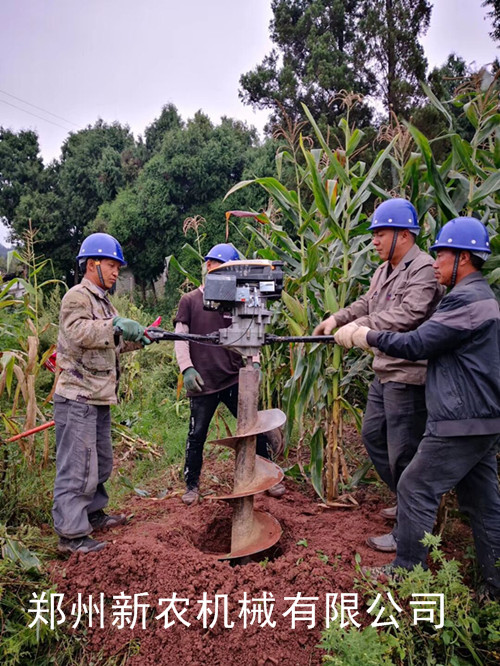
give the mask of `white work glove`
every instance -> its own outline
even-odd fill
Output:
[[[355,321],[345,325],[338,329],[338,330],[334,336],[335,342],[339,345],[349,350],[353,345],[352,340],[352,336],[354,332],[358,329],[358,325]]]
[[[314,330],[312,336],[326,335],[330,335],[333,329],[337,327],[335,317],[332,315],[326,319],[319,324]]]
[[[366,350],[370,348],[370,346],[367,341],[367,336],[371,329],[365,326],[359,326],[354,332],[351,339],[352,341],[352,346],[358,347],[362,349]]]

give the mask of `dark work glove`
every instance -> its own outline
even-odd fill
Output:
[[[145,327],[134,320],[116,316],[113,320],[113,327],[121,331],[124,340],[128,341],[141,342],[148,345],[151,341],[145,337]]]
[[[192,392],[202,392],[204,384],[204,382],[201,376],[194,367],[191,367],[186,369],[183,373],[183,382],[185,387],[187,391]]]

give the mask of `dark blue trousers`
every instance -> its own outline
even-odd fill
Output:
[[[494,565],[500,558],[500,494],[498,480],[497,452],[500,445],[500,435],[492,435],[453,437],[438,437],[425,435],[414,458],[402,474],[397,490],[398,508],[398,531],[397,554],[393,564],[410,569],[419,563],[426,567],[427,549],[420,542],[426,532],[432,532],[440,500],[443,494],[455,487],[461,511],[469,516],[473,533],[478,563],[486,583],[496,594],[500,594],[500,569]]]
[[[219,404],[224,403],[235,417],[237,416],[238,396],[238,383],[230,387],[215,393],[190,397],[190,422],[187,440],[184,470],[184,479],[188,490],[198,487],[202,467],[204,446],[211,421]],[[268,459],[267,438],[263,435],[258,435],[256,453]]]

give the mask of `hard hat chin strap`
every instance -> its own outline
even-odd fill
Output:
[[[95,264],[99,279],[101,283],[103,289],[106,290],[106,286],[103,277],[100,264],[101,263],[99,260],[95,260]]]
[[[458,267],[460,259],[461,250],[457,250],[455,256],[452,274],[450,286],[451,289],[455,286],[457,277]]]
[[[394,254],[397,242],[398,236],[399,231],[396,229],[393,234],[393,238],[390,250],[389,253],[388,260],[390,263],[392,259]]]

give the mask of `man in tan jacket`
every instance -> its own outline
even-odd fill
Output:
[[[314,331],[314,335],[329,335],[334,328],[340,327],[336,334],[337,343],[347,348],[352,347],[352,334],[360,324],[376,330],[397,331],[401,332],[413,330],[432,315],[445,290],[437,283],[432,267],[433,259],[416,246],[416,237],[420,231],[416,210],[410,202],[396,198],[382,203],[375,211],[369,229],[373,235],[373,244],[383,262],[375,272],[367,293],[355,302],[325,319]],[[362,430],[363,443],[381,479],[395,492],[400,476],[413,457],[423,436],[427,415],[425,401],[426,361],[412,362],[391,357],[376,349],[373,364],[375,377],[368,394]],[[380,537],[370,537],[366,541],[370,547],[386,552],[396,552],[397,526],[393,531]],[[396,507],[382,511],[383,517],[396,519]]]
[[[110,404],[116,404],[120,370],[118,358],[121,352],[142,348],[151,341],[145,336],[145,327],[135,321],[120,317],[108,298],[108,291],[116,282],[120,268],[126,264],[121,247],[117,240],[108,234],[95,233],[84,240],[77,258],[84,275],[82,281],[67,292],[62,301],[57,351],[57,362],[61,370],[54,397],[54,418],[56,426],[56,476],[54,488],[53,516],[55,530],[59,536],[58,550],[62,552],[95,552],[105,547],[106,543],[94,540],[88,536],[93,530],[109,529],[125,522],[125,515],[108,515],[103,511],[109,500],[104,485],[112,471],[113,457],[111,441]]]

